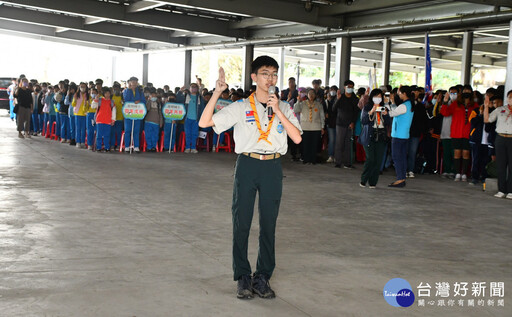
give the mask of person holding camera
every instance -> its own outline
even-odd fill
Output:
[[[379,89],[373,89],[369,96],[369,102],[362,108],[361,121],[364,129],[368,129],[369,143],[363,145],[365,150],[366,158],[362,173],[360,186],[364,188],[368,182],[370,188],[375,188],[379,178],[381,164],[384,153],[386,151],[388,138],[387,132],[389,127],[391,126],[391,119],[388,113],[388,109],[384,105],[383,91]]]

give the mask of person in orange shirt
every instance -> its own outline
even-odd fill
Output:
[[[95,118],[96,126],[96,148],[101,150],[101,152],[110,152],[111,128],[114,124],[116,120],[116,107],[114,103],[111,99],[111,91],[107,86],[102,88],[103,97],[94,100],[98,105],[98,107]],[[103,142],[103,148],[101,147]]]

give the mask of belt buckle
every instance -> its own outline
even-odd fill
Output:
[[[265,160],[265,158],[266,160],[265,155],[261,155],[260,153],[260,160]]]

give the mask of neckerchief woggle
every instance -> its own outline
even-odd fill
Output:
[[[268,139],[275,116],[275,113],[273,114],[271,119],[269,123],[269,126],[266,132],[262,130],[260,121],[259,116],[257,112],[256,106],[255,104],[254,93],[250,95],[249,99],[252,111],[254,112],[255,121],[260,135],[258,142],[262,140],[263,140],[272,145],[272,144]]]

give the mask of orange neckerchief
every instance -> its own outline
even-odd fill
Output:
[[[268,140],[268,139],[275,116],[275,114],[273,114],[269,124],[269,126],[266,132],[262,130],[260,121],[255,104],[254,96],[254,92],[249,98],[250,103],[252,110],[254,113],[255,120],[258,130],[260,134],[258,141],[263,140],[267,142],[271,145],[273,144]]]
[[[381,122],[381,113],[379,112],[377,112],[377,127],[379,127]]]

